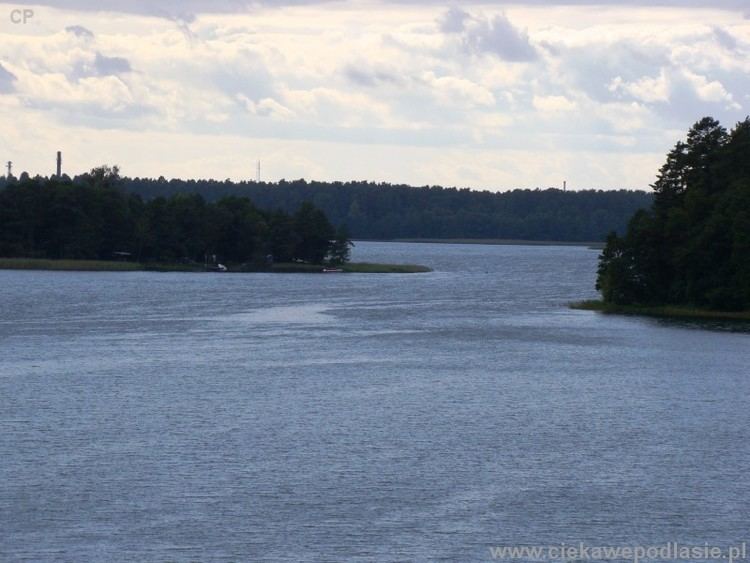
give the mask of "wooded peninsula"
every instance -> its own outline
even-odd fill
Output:
[[[0,192],[0,257],[23,259],[3,262],[4,267],[28,268],[81,269],[133,269],[133,266],[112,267],[111,261],[150,265],[151,269],[223,269],[225,262],[240,271],[320,271],[319,265],[338,267],[348,263],[352,244],[345,226],[335,229],[323,212],[310,203],[302,203],[293,215],[282,211],[267,212],[258,209],[247,198],[227,197],[209,204],[198,194],[176,194],[167,198],[159,197],[144,202],[140,196],[123,191],[118,186],[120,179],[117,168],[101,167],[72,181],[67,178],[28,178],[8,182]],[[68,260],[55,265],[43,260]],[[86,264],[80,261],[100,261]]]
[[[603,298],[602,302],[584,303],[581,307],[616,312],[628,312],[672,316],[691,316],[735,318],[750,318],[750,119],[744,119],[729,132],[711,117],[704,117],[690,129],[685,141],[681,141],[670,151],[653,187],[655,195],[651,209],[638,211],[632,218],[624,235],[610,234],[600,260],[596,285]],[[730,315],[716,313],[736,312]]]

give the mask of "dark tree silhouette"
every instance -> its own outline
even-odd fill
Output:
[[[117,168],[100,167],[73,180],[65,177],[11,179],[0,184],[0,255],[8,257],[91,259],[109,260],[125,256],[144,262],[203,262],[207,255],[215,255],[224,262],[266,264],[270,253],[275,261],[298,260],[322,265],[327,255],[340,255],[341,243],[325,214],[308,201],[292,216],[283,211],[267,212],[260,210],[246,197],[228,196],[208,204],[201,195],[181,193],[144,202],[139,195],[123,192]]]
[[[639,209],[650,207],[653,195],[641,191],[619,190],[562,191],[558,189],[516,190],[501,193],[429,186],[420,187],[362,182],[310,182],[301,180],[266,183],[201,180],[173,180],[137,178],[122,178],[119,184],[124,190],[141,195],[146,200],[182,193],[199,193],[208,203],[230,196],[247,197],[260,209],[268,211],[282,210],[292,215],[305,202],[310,202],[323,211],[334,226],[347,225],[352,237],[363,239],[430,238],[487,238],[571,241],[603,241],[611,230],[624,233],[629,218]]]
[[[624,236],[610,235],[600,259],[597,286],[606,302],[617,304],[675,304],[726,310],[742,310],[750,308],[750,163],[750,119],[744,119],[729,133],[715,120],[706,116],[689,130],[686,142],[680,142],[670,151],[654,185],[655,197],[651,210],[638,212],[631,220]]]

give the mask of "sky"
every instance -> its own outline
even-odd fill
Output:
[[[750,5],[744,0],[637,0],[488,2],[281,0],[66,0],[26,2],[0,3],[0,162],[14,162],[14,173],[49,174],[54,171],[56,150],[63,151],[63,170],[72,175],[102,164],[118,164],[126,176],[254,180],[259,159],[263,179],[353,180],[467,187],[497,191],[567,185],[572,189],[648,189],[666,153],[700,117],[711,115],[730,128],[750,112]]]

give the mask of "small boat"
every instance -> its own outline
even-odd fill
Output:
[[[321,271],[324,273],[343,273],[344,271],[343,269],[335,268],[325,268]]]

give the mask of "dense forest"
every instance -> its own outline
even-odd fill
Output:
[[[436,238],[487,238],[582,242],[587,241],[603,241],[610,231],[624,232],[629,218],[639,209],[650,206],[652,195],[645,192],[624,190],[608,191],[517,190],[501,193],[437,187],[419,187],[361,182],[334,183],[310,182],[302,180],[271,183],[179,180],[123,178],[121,184],[124,190],[139,194],[145,199],[182,193],[198,193],[210,202],[229,196],[247,197],[261,209],[270,210],[280,209],[291,213],[307,200],[323,211],[334,225],[347,225],[353,237],[363,239]]]
[[[651,193],[624,190],[608,191],[517,190],[501,193],[437,187],[419,187],[361,182],[332,183],[298,181],[273,183],[122,178],[116,169],[103,167],[75,177],[0,178],[0,256],[110,259],[113,252],[128,253],[140,261],[202,260],[205,255],[216,255],[226,262],[241,263],[272,255],[276,261],[301,260],[311,262],[347,260],[349,252],[348,238],[375,239],[424,238],[556,240],[570,242],[603,241],[609,231],[623,232],[634,211],[651,205]]]
[[[0,256],[34,258],[111,260],[116,257],[144,262],[205,262],[207,257],[229,263],[256,263],[301,261],[317,264],[325,262],[340,264],[348,260],[351,244],[344,228],[336,231],[323,212],[310,203],[303,203],[292,214],[281,211],[262,211],[245,198],[229,195],[209,204],[198,194],[176,194],[169,197],[157,197],[144,201],[139,195],[123,191],[117,168],[102,167],[71,180],[67,178],[30,178],[24,174],[20,180],[11,179],[4,182],[0,191]]]
[[[722,310],[750,310],[750,118],[740,122],[729,132],[714,119],[706,116],[691,128],[685,141],[681,141],[670,151],[653,187],[655,194],[652,208],[635,213],[624,236],[610,235],[600,260],[597,287],[602,293],[605,302],[616,305],[681,305]]]

